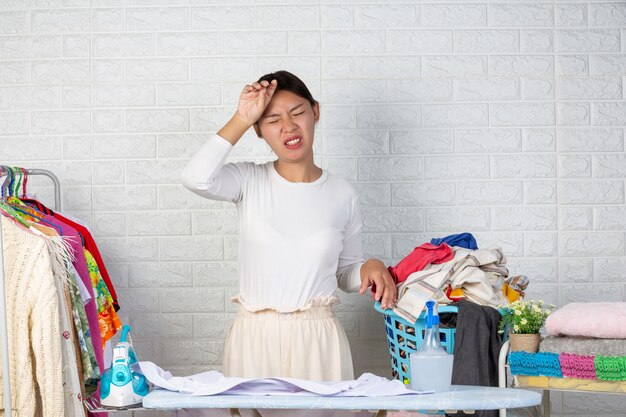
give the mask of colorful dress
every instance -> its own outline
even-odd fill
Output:
[[[118,330],[122,328],[121,322],[115,310],[113,299],[99,271],[98,265],[90,252],[85,249],[84,251],[95,297],[98,311],[98,318],[103,349],[106,342],[112,338]]]

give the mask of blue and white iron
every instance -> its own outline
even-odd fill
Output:
[[[135,352],[131,344],[128,339],[128,334],[130,331],[130,325],[124,325],[122,331],[120,342],[116,344],[114,349],[111,367],[106,369],[101,379],[101,405],[106,408],[128,408],[141,406],[143,398],[148,394],[149,390],[147,379],[140,371]]]

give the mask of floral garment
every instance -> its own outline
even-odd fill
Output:
[[[90,252],[85,249],[84,251],[91,280],[98,310],[98,317],[100,330],[102,341],[102,347],[104,348],[106,341],[110,340],[122,326],[121,322],[114,308],[113,299],[100,273],[96,262]]]
[[[76,283],[79,278],[72,272],[71,278],[73,282],[69,285],[72,307],[73,318],[81,352],[81,357],[84,381],[97,380],[101,377],[96,359],[85,309]]]

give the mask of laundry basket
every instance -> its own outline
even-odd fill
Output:
[[[410,383],[410,374],[409,355],[417,350],[421,348],[426,328],[426,313],[422,312],[418,319],[415,323],[411,323],[394,313],[391,309],[383,310],[380,305],[380,302],[375,302],[374,309],[384,315],[388,346],[391,358],[392,376],[406,384]],[[448,353],[453,353],[456,328],[440,328],[440,337],[441,343]],[[452,306],[440,305],[438,308],[438,314],[447,313],[458,313],[458,306]]]

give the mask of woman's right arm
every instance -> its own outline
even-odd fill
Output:
[[[234,146],[243,135],[260,117],[271,99],[276,87],[276,80],[271,83],[264,81],[260,84],[256,83],[245,86],[241,94],[237,112],[216,135],[210,138],[193,156],[182,172],[181,179],[184,186],[191,191],[206,198],[236,202],[240,200],[243,180],[246,164],[225,163],[226,158]]]

